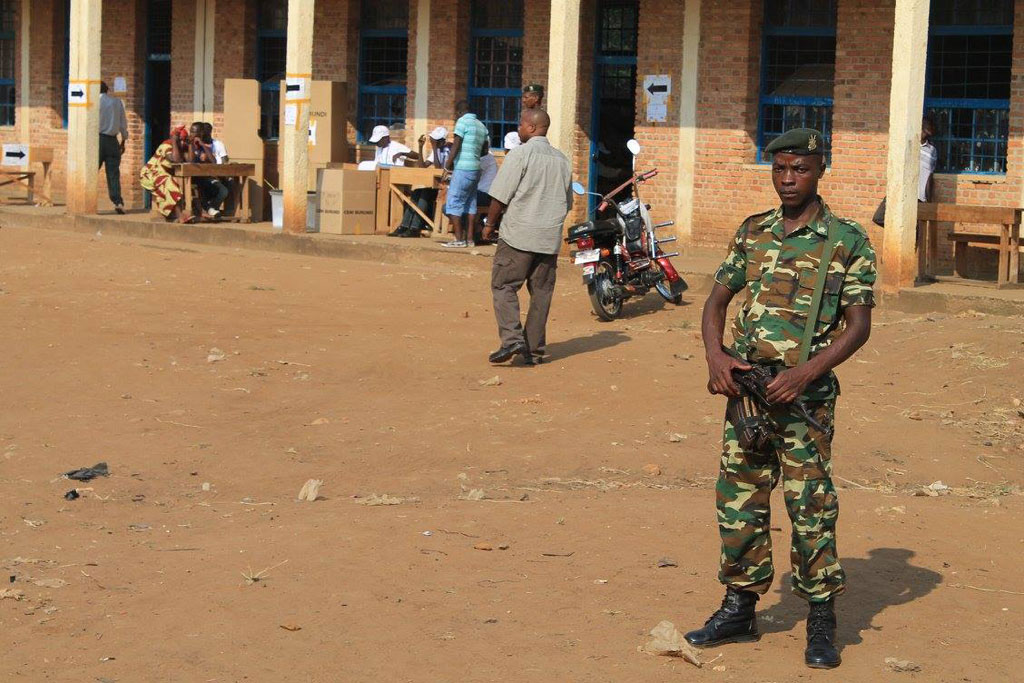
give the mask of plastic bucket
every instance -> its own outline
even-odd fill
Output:
[[[271,199],[272,229],[276,231],[283,231],[283,192],[280,190],[270,190],[269,192]]]
[[[319,232],[318,219],[319,197],[319,193],[310,190],[307,194],[307,205],[306,232]],[[278,231],[283,230],[283,192],[280,190],[270,190],[271,202],[272,226],[273,230]]]

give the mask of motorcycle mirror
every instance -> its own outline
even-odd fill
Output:
[[[571,188],[574,194],[578,195],[582,195],[586,194],[586,190],[582,184],[578,182],[574,182],[571,184]]]
[[[638,156],[641,150],[640,144],[635,139],[631,139],[627,141],[626,146],[630,153],[634,155],[634,156]]]

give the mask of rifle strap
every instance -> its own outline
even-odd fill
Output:
[[[813,338],[829,269],[838,239],[838,232],[830,221],[828,227],[826,242],[823,246],[821,258],[819,264],[818,274],[802,338],[799,364],[805,363],[809,358]]]

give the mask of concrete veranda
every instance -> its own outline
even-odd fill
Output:
[[[205,223],[183,226],[153,218],[148,212],[131,212],[122,216],[111,213],[76,217],[68,216],[63,207],[36,207],[17,205],[0,206],[0,226],[97,233],[107,236],[214,245],[317,256],[394,263],[442,264],[460,266],[475,261],[478,268],[488,268],[494,246],[482,245],[472,249],[446,249],[439,245],[450,237],[442,234],[418,239],[400,239],[377,235],[290,234],[273,230],[270,223],[239,224],[231,223]],[[938,312],[954,313],[971,310],[1000,315],[1024,315],[1024,289],[996,289],[981,283],[970,285],[951,283],[935,283],[900,290],[896,295],[883,296],[882,305],[917,313]],[[721,249],[691,248],[672,260],[688,283],[692,294],[704,294],[709,291],[722,256]],[[560,278],[573,277],[578,274],[567,260],[563,260]]]

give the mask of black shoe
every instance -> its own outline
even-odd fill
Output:
[[[693,646],[706,647],[729,643],[758,641],[760,637],[757,628],[755,606],[759,596],[755,593],[728,587],[721,606],[705,623],[704,627],[685,634],[685,639]]]
[[[812,668],[827,669],[838,667],[842,661],[840,655],[834,644],[836,627],[836,618],[834,610],[834,601],[830,599],[826,602],[816,603],[811,603],[806,627],[807,635],[807,647],[805,651],[805,662],[807,666]]]
[[[496,351],[490,354],[488,359],[490,363],[503,363],[511,359],[518,354],[529,354],[525,343],[520,342],[507,346],[503,346]]]
[[[417,238],[421,237],[421,231],[413,228],[410,228],[398,236],[404,238]]]
[[[126,213],[125,212],[122,205],[117,205],[113,208],[115,208],[115,212],[120,215],[124,215]]]
[[[391,232],[386,235],[389,237],[402,237],[406,236],[407,228],[403,226],[400,226]]]

